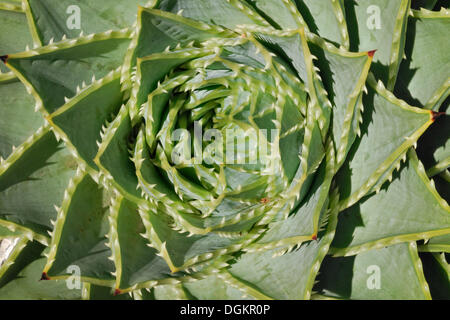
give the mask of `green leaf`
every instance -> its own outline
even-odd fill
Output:
[[[0,4],[0,10],[10,11],[13,12],[23,12],[22,6],[19,0],[3,0]]]
[[[170,282],[172,276],[168,265],[159,255],[157,250],[149,246],[148,241],[140,235],[145,233],[145,228],[138,211],[136,204],[123,198],[118,198],[113,206],[110,216],[110,223],[111,227],[109,237],[110,243],[115,261],[116,269],[116,288],[121,292],[136,288],[140,284],[147,287],[154,285],[163,280]]]
[[[369,93],[363,97],[363,103],[365,110],[363,116],[363,122],[361,126],[361,136],[353,145],[346,160],[337,176],[337,182],[339,186],[341,195],[341,210],[351,206],[368,193],[379,189],[384,182],[390,178],[395,167],[400,165],[400,161],[406,158],[406,152],[409,147],[413,146],[426,129],[434,122],[433,114],[427,110],[410,107],[404,102],[397,99],[385,89],[381,82],[376,83],[373,77],[369,75]]]
[[[235,252],[245,247],[259,236],[260,232],[257,230],[248,235],[237,237],[226,237],[219,234],[211,233],[204,235],[191,235],[174,230],[169,226],[174,223],[168,216],[161,213],[156,214],[151,212],[141,212],[142,219],[148,222],[146,229],[146,237],[151,240],[152,245],[159,251],[173,272],[185,269],[194,264],[233,252]]]
[[[76,289],[72,290],[67,289],[67,285],[65,281],[61,280],[47,281],[39,281],[40,275],[43,267],[45,263],[45,259],[39,259],[30,264],[20,273],[16,279],[0,289],[0,299],[5,300],[77,300],[81,298],[81,290]]]
[[[301,163],[296,171],[292,185],[285,191],[285,195],[297,197],[309,175],[313,173],[319,166],[325,154],[323,143],[328,130],[331,113],[331,105],[325,93],[320,77],[317,73],[313,61],[315,57],[311,54],[306,35],[303,29],[300,29],[287,34],[270,31],[258,32],[255,34],[256,38],[264,44],[269,49],[275,50],[275,52],[282,52],[286,56],[302,80],[306,82],[306,90],[308,91],[310,100],[308,110],[306,113],[306,125],[304,131],[304,138],[301,149]],[[304,106],[297,99],[293,99],[294,104],[301,104],[298,106],[301,112]],[[284,89],[288,86],[280,86],[282,94],[286,90],[288,95],[291,96],[288,90]],[[284,145],[284,153],[291,147]]]
[[[450,267],[446,260],[444,252],[443,254],[436,253],[421,253],[420,257],[422,261],[425,277],[429,283],[431,295],[434,300],[450,300]]]
[[[419,246],[419,251],[422,252],[443,252],[450,253],[450,233],[446,234],[434,237],[424,244]]]
[[[0,51],[0,55],[10,54],[26,50],[26,46],[31,46],[33,42],[28,28],[26,15],[20,12],[7,11],[0,8],[0,40],[1,46]],[[3,72],[4,73],[10,71],[2,64],[0,64],[0,73]]]
[[[271,207],[276,203],[270,204],[269,208],[260,203],[248,205],[249,204],[231,200],[223,200],[214,210],[209,216],[203,217],[196,212],[184,211],[177,212],[170,209],[169,206],[158,208],[161,212],[171,215],[174,219],[177,227],[184,232],[189,232],[193,234],[204,235],[212,231],[230,233],[235,234],[249,231],[253,226],[257,222],[263,218],[265,213],[269,212]],[[270,220],[271,215],[267,216]],[[147,209],[144,204],[145,211]]]
[[[112,285],[114,279],[111,274],[114,270],[114,263],[108,259],[112,254],[110,248],[106,247],[107,241],[106,236],[109,230],[107,216],[107,209],[109,198],[105,190],[101,189],[86,173],[78,172],[76,176],[71,180],[61,207],[58,211],[58,215],[52,235],[48,260],[44,271],[50,279],[63,279],[72,275],[71,267],[78,267],[82,281],[86,281],[102,285]]]
[[[214,37],[228,37],[233,35],[233,33],[215,25],[211,25],[187,18],[168,12],[152,9],[147,9],[141,7],[139,11],[138,22],[138,34],[134,44],[135,45],[131,66],[134,66],[135,62],[133,59],[140,58],[156,53],[162,53],[168,47],[173,50],[178,44],[183,47],[193,41],[197,44]]]
[[[0,290],[8,284],[18,278],[18,274],[29,264],[39,258],[41,254],[45,247],[41,243],[34,241],[30,241],[25,237],[20,237],[8,257],[2,264],[0,268]],[[40,279],[39,275],[36,276],[36,281]]]
[[[104,32],[110,30],[116,30],[130,27],[136,22],[137,10],[138,4],[143,6],[149,1],[145,0],[130,0],[125,2],[118,0],[79,0],[75,2],[70,0],[60,0],[56,2],[49,0],[27,0],[27,14],[29,17],[33,31],[38,37],[41,44],[47,44],[53,39],[59,42],[65,34],[69,38],[77,38],[81,32],[88,34]]]
[[[157,88],[159,83],[173,70],[177,67],[190,60],[213,52],[209,50],[203,50],[195,48],[189,48],[187,49],[174,52],[160,53],[153,54],[146,57],[137,59],[137,78],[136,85],[137,91],[134,95],[134,102],[136,107],[140,108],[142,104],[146,102],[149,94]],[[156,119],[157,122],[160,119]]]
[[[213,275],[203,279],[192,282],[187,282],[183,283],[183,287],[194,297],[199,300],[256,300],[256,298],[249,295],[230,285],[225,281],[217,276]]]
[[[185,232],[189,232],[194,234],[205,235],[213,230],[220,232],[234,232],[234,233],[246,231],[251,228],[254,223],[259,220],[264,212],[268,211],[260,203],[249,205],[238,200],[220,198],[211,200],[206,208],[208,214],[204,217],[200,216],[187,202],[183,203],[174,191],[172,186],[165,179],[170,175],[173,184],[180,185],[178,180],[174,180],[176,169],[170,166],[165,158],[163,170],[160,170],[147,158],[149,153],[141,131],[138,135],[136,143],[136,151],[134,159],[140,187],[143,192],[144,199],[159,201],[161,205],[158,209],[163,215],[165,213],[171,215],[176,225]],[[144,210],[147,211],[151,210],[150,206],[144,205]],[[160,155],[164,154],[160,147],[158,149]],[[176,173],[176,179],[180,177],[180,173]],[[183,186],[188,191],[189,187]],[[185,178],[184,182],[189,183]],[[172,173],[167,173],[170,169]]]
[[[162,170],[163,175],[167,178],[177,191],[178,196],[183,200],[185,199],[190,200],[196,200],[205,201],[212,200],[212,194],[197,184],[186,178],[182,175],[179,172],[176,168],[172,167],[170,163],[166,156],[166,151],[159,145],[157,146],[156,155],[157,161],[159,161],[158,165]]]
[[[345,18],[343,2],[334,0],[324,0],[320,1],[312,0],[290,0],[296,3],[299,10],[310,31],[316,33],[321,37],[336,44],[341,45],[345,48],[349,48],[349,35],[347,29],[347,23]]]
[[[412,151],[409,154],[409,160],[406,167],[401,170],[399,177],[394,179],[386,188],[382,188],[379,193],[363,199],[340,214],[336,235],[333,241],[331,251],[335,255],[352,255],[356,253],[405,241],[411,241],[430,238],[438,235],[450,233],[450,207],[439,195],[431,184],[418,160]]]
[[[17,230],[14,230],[14,231],[5,226],[2,226],[0,220],[0,240],[2,239],[15,238],[21,235],[21,232]]]
[[[180,210],[192,210],[188,204],[182,201],[175,192],[173,186],[166,181],[161,173],[151,160],[148,146],[145,140],[143,130],[141,130],[136,139],[135,151],[133,160],[136,168],[136,173],[139,183],[139,187],[143,192],[142,197],[150,201],[163,201],[172,207],[175,211]]]
[[[108,73],[122,65],[125,53],[129,44],[129,31],[97,34],[70,40],[65,40],[61,42],[22,53],[9,55],[6,63],[31,91],[36,100],[39,109],[43,109],[44,113],[52,113],[64,104],[67,98],[71,98],[78,94],[85,85],[93,81],[92,77],[101,78],[105,77]]]
[[[96,285],[88,283],[84,283],[83,286],[83,299],[86,300],[134,300],[128,294],[124,294],[114,295],[114,291],[111,287],[101,286]]]
[[[265,250],[290,245],[301,244],[302,242],[310,240],[317,236],[319,229],[319,221],[321,216],[323,217],[328,206],[328,198],[331,182],[334,172],[334,155],[333,151],[328,151],[327,158],[320,166],[314,178],[314,182],[309,190],[306,199],[290,212],[288,217],[282,217],[281,220],[275,221],[269,224],[267,230],[259,240],[243,249],[244,251]]]
[[[60,145],[51,131],[47,128],[41,127],[35,134],[27,139],[23,144],[16,148],[7,160],[2,162],[0,168],[0,191],[3,191],[16,184],[29,180],[31,175],[37,170],[48,165],[48,159],[60,149]]]
[[[233,29],[238,25],[245,24],[252,24],[267,25],[267,22],[256,12],[243,1],[239,0],[233,0],[229,1],[225,0],[205,0],[201,1],[195,0],[160,0],[157,8],[162,10],[171,12],[176,14],[182,10],[180,14],[185,17],[198,21],[202,21],[209,24],[213,24],[226,27],[226,28]]]
[[[120,72],[115,72],[89,86],[74,98],[68,101],[64,106],[53,113],[47,119],[56,130],[63,137],[66,143],[75,149],[79,160],[83,160],[89,167],[96,169],[97,167],[93,160],[98,152],[98,147],[97,143],[101,138],[103,127],[113,116],[117,114],[122,104],[123,95],[121,91],[120,78]]]
[[[293,1],[287,0],[257,0],[259,1],[251,0],[244,0],[255,9],[255,11],[262,15],[272,27],[283,30],[284,29],[297,29],[306,26],[306,24],[299,12]]]
[[[43,125],[44,121],[39,113],[34,112],[34,101],[32,96],[27,93],[24,85],[15,79],[7,82],[0,82],[0,110],[1,114],[0,121],[0,157],[7,158],[11,154],[13,146],[16,147],[23,143]]]
[[[30,229],[37,234],[44,235],[53,228],[49,220],[56,218],[54,205],[62,202],[64,190],[75,171],[76,164],[72,156],[64,149],[59,150],[58,145],[52,133],[44,130],[38,135],[39,139],[32,139],[26,147],[17,149],[17,160],[14,154],[3,164],[7,166],[0,177],[7,188],[0,193],[0,218]],[[15,162],[9,162],[14,158]]]
[[[160,285],[153,288],[152,291],[153,299],[156,300],[187,300],[188,298],[187,293],[184,289],[181,284],[176,284],[178,285]]]
[[[131,147],[129,138],[132,131],[131,121],[127,107],[123,105],[117,116],[105,131],[101,145],[94,161],[105,176],[108,183],[110,183],[123,194],[137,203],[146,202],[141,197],[141,193],[137,189],[138,181],[134,164],[130,159],[129,147]]]
[[[312,105],[308,109],[309,115],[307,120],[310,126],[317,122],[323,141],[328,130],[331,114],[331,104],[324,89],[321,77],[317,74],[317,69],[312,61],[318,58],[311,54],[310,47],[307,41],[307,36],[315,37],[305,33],[304,29],[289,31],[287,34],[269,30],[262,32],[258,32],[254,35],[260,41],[269,49],[278,53],[282,52],[281,56],[287,57],[287,60],[292,66],[300,78],[306,85],[306,89],[309,95],[310,100],[309,104]],[[302,105],[298,106],[302,109]],[[279,90],[282,92],[285,90]]]
[[[346,17],[350,38],[350,47],[351,51],[364,51],[377,50],[374,59],[374,64],[372,70],[378,80],[382,80],[388,89],[392,89],[395,83],[398,71],[404,52],[406,33],[407,20],[410,8],[410,0],[359,0],[356,2],[352,0],[345,0]]]
[[[359,126],[361,118],[361,109],[363,109],[361,100],[363,91],[365,87],[365,83],[373,57],[373,52],[363,53],[349,53],[343,50],[339,50],[328,44],[318,37],[309,36],[311,52],[317,57],[317,65],[320,70],[320,74],[329,99],[333,107],[333,113],[332,128],[337,158],[338,167],[341,165],[359,132]]]
[[[319,283],[317,289],[320,294],[330,297],[344,299],[367,300],[385,299],[414,300],[432,299],[422,269],[422,265],[418,255],[415,242],[398,244],[380,249],[375,249],[361,253],[355,256],[334,258],[328,257],[323,262],[318,279]]]
[[[319,233],[317,240],[301,244],[300,248],[294,249],[297,246],[286,247],[281,250],[272,250],[261,252],[243,254],[231,267],[228,271],[229,275],[225,280],[260,299],[309,299],[310,297],[313,284],[321,263],[327,252],[333,237],[336,224],[337,213],[335,209],[330,215],[330,219],[328,223],[326,231]],[[338,197],[334,195],[331,201],[330,207],[335,208]]]
[[[446,68],[450,63],[450,59],[447,53],[450,49],[450,45],[445,36],[450,30],[450,25],[449,10],[444,9],[440,12],[432,12],[424,10],[418,11],[412,10],[413,15],[409,19],[406,48],[405,47],[406,58],[402,63],[399,72],[399,76],[394,93],[409,103],[415,105],[438,111],[441,105],[450,93],[450,79]]]

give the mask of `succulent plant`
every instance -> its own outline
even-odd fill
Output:
[[[14,248],[0,268],[0,299],[322,299],[450,299],[448,256],[450,246],[449,171],[448,99],[450,83],[449,10],[437,1],[381,0],[178,0],[141,1],[97,0],[4,0],[0,2],[0,51],[1,57],[0,92],[0,239],[15,238]]]

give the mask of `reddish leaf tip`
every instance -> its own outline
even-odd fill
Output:
[[[434,122],[436,119],[445,114],[445,112],[437,112],[430,110],[431,114],[431,120]]]
[[[376,49],[374,50],[369,51],[368,50],[367,55],[372,58],[377,50]]]
[[[315,234],[313,235],[312,236],[312,240],[317,240],[317,235]]]
[[[8,55],[2,55],[4,56],[0,56],[0,60],[4,63],[6,63],[8,58]]]
[[[115,289],[114,294],[114,296],[116,296],[120,294],[121,294],[121,290],[119,289]]]
[[[39,280],[50,280],[50,279],[47,274],[46,272],[43,272],[41,276],[41,279]]]

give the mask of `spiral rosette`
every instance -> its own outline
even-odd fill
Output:
[[[104,287],[111,287],[115,296],[128,292],[135,298],[189,298],[188,292],[199,298],[310,299],[319,269],[333,268],[333,262],[320,267],[327,253],[357,256],[383,244],[413,258],[413,267],[418,266],[417,247],[395,244],[444,234],[449,223],[447,206],[432,188],[425,188],[423,169],[411,149],[439,113],[412,107],[389,92],[396,83],[404,42],[398,35],[408,17],[409,1],[402,1],[389,24],[395,26],[392,47],[377,50],[362,42],[359,53],[347,51],[352,46],[342,1],[297,1],[183,0],[159,0],[138,8],[137,23],[128,29],[121,19],[113,30],[103,30],[101,25],[88,25],[91,35],[55,34],[57,41],[49,37],[49,31],[36,22],[32,23],[34,48],[0,57],[7,73],[0,73],[0,84],[11,86],[20,79],[45,119],[28,119],[34,133],[0,163],[0,188],[20,210],[12,214],[0,214],[0,225],[22,235],[20,244],[36,240],[36,253],[45,244],[42,280],[67,279],[75,269],[84,283],[83,297],[103,296]],[[411,188],[422,189],[439,205],[429,229],[373,221],[371,198],[382,204],[390,202],[390,192],[378,193],[407,157],[411,167],[403,170],[400,180],[418,176]],[[43,213],[29,214],[28,202],[19,206],[19,195],[31,193],[38,189]],[[29,1],[23,6],[29,20],[57,19],[49,16],[33,17],[45,11],[45,2]],[[347,213],[361,208],[369,232],[357,233],[360,223],[347,217]],[[308,17],[308,12],[323,12],[316,27]],[[433,106],[444,98],[435,96]],[[221,291],[217,295],[203,288]],[[131,19],[127,8],[124,20]],[[408,220],[395,216],[392,221]],[[374,73],[369,72],[375,59]],[[378,225],[388,225],[381,232]]]
[[[244,24],[223,26],[199,21],[157,9],[139,8],[137,31],[132,33],[127,29],[58,42],[58,53],[50,52],[50,47],[37,48],[35,52],[8,56],[7,66],[19,73],[23,72],[53,132],[63,140],[80,165],[67,190],[56,221],[43,278],[54,279],[64,277],[66,262],[72,259],[65,249],[69,246],[76,203],[86,201],[96,194],[99,199],[96,211],[101,211],[101,202],[109,203],[111,209],[98,215],[96,230],[103,230],[104,220],[108,216],[108,232],[102,231],[106,240],[94,236],[90,245],[104,243],[110,248],[110,260],[100,276],[82,265],[82,277],[88,282],[104,285],[114,282],[116,293],[204,278],[225,268],[236,254],[254,259],[267,252],[272,256],[282,256],[305,242],[323,237],[329,214],[327,198],[336,164],[335,145],[329,135],[332,106],[310,49],[359,63],[359,72],[355,72],[351,98],[344,102],[352,112],[347,117],[350,125],[357,121],[357,104],[373,54],[351,54],[339,49],[328,50],[324,41],[301,27],[285,31],[273,29],[250,7],[232,8],[247,17]],[[39,64],[51,67],[60,56],[74,58],[82,52],[81,62],[90,56],[114,51],[122,54],[125,65],[105,75],[101,64],[95,64],[91,84],[77,87],[74,98],[67,83],[64,96],[53,96],[51,101],[42,93],[50,88],[33,85],[33,67]],[[230,284],[236,282],[230,272],[221,276]],[[104,64],[111,68],[117,62],[106,55]],[[74,127],[74,119],[89,132]],[[104,188],[94,192],[95,180]],[[74,71],[78,77],[85,78],[83,70]],[[310,286],[306,286],[303,295],[310,294]],[[93,219],[85,212],[85,223]],[[348,133],[343,132],[343,139],[349,140]],[[347,151],[343,142],[339,152]],[[101,261],[106,253],[97,253]]]
[[[323,208],[302,217],[310,223],[287,238],[279,228],[304,199],[314,179],[314,175],[325,156],[325,149],[332,149],[327,133],[330,119],[330,103],[312,64],[313,57],[309,50],[304,29],[270,34],[262,28],[253,32],[238,28],[234,30],[198,22],[158,10],[142,9],[135,48],[130,54],[130,79],[123,82],[131,85],[130,99],[123,106],[115,120],[107,127],[95,161],[106,179],[127,197],[134,199],[145,226],[145,236],[165,261],[172,272],[183,272],[215,258],[241,251],[254,251],[296,246],[307,240],[316,239]],[[332,161],[321,167],[321,180],[328,179],[328,186],[321,191],[327,194],[334,158],[332,151],[328,156]],[[289,50],[284,60],[276,51],[283,51],[283,46],[291,41],[296,43],[294,61],[289,58]],[[133,170],[128,177],[124,177],[124,159]],[[149,51],[142,48],[145,42],[159,41]],[[277,227],[268,227],[272,221],[280,221]],[[127,69],[121,79],[127,79]],[[304,82],[309,78],[311,86]],[[266,237],[260,237],[272,229]]]

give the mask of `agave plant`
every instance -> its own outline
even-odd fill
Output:
[[[384,0],[188,0],[130,1],[108,0],[3,0],[0,4],[0,51],[2,63],[0,78],[0,238],[14,238],[14,247],[0,268],[0,299],[249,299],[411,299],[450,298],[449,269],[445,255],[450,249],[450,210],[447,204],[450,162],[447,99],[449,92],[449,10],[436,1]]]

